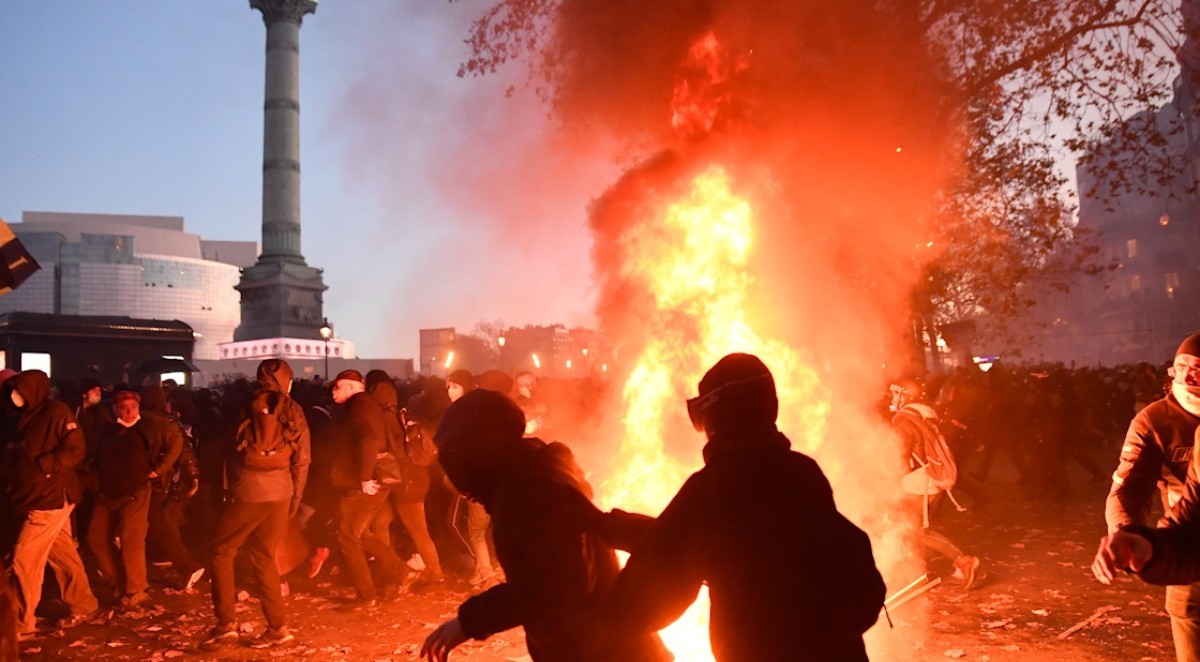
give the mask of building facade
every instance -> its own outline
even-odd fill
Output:
[[[178,320],[193,328],[196,338],[193,356],[198,359],[217,359],[220,355],[218,343],[231,341],[240,320],[239,296],[236,290],[241,268],[254,264],[258,251],[255,242],[208,241],[185,231],[183,217],[33,212],[23,212],[22,222],[10,226],[43,268],[18,289],[0,298],[0,312],[28,312],[79,315],[125,316],[142,319]]]
[[[1073,293],[1067,331],[1058,333],[1060,340],[1073,343],[1074,359],[1084,364],[1161,363],[1170,360],[1181,339],[1200,328],[1200,205],[1196,164],[1192,163],[1167,177],[1155,173],[1134,182],[1130,190],[1115,190],[1086,168],[1078,171],[1080,198],[1079,227],[1091,229],[1100,245],[1103,259],[1115,261],[1116,268]],[[1155,112],[1144,113],[1128,120],[1135,125],[1154,125],[1166,139],[1162,145],[1143,145],[1140,149],[1161,151],[1162,160],[1188,164],[1188,133],[1178,127],[1179,113],[1171,103]],[[1112,145],[1101,145],[1099,150],[1118,150]]]

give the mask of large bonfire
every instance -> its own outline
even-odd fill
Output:
[[[854,229],[859,214],[889,205],[826,198],[846,194],[842,173],[814,173],[801,192],[786,179],[815,166],[808,157],[772,170],[771,156],[756,157],[762,138],[731,127],[730,109],[738,106],[736,79],[756,66],[750,53],[728,53],[711,29],[697,37],[681,61],[671,98],[670,123],[679,143],[632,168],[592,206],[592,223],[596,236],[594,260],[601,289],[599,317],[608,336],[617,340],[619,372],[626,376],[618,404],[620,445],[598,492],[603,505],[657,515],[700,462],[701,440],[688,424],[683,404],[706,369],[730,351],[758,354],[774,373],[781,400],[780,426],[798,450],[815,456],[831,479],[840,509],[871,533],[880,567],[893,585],[907,582],[912,557],[905,542],[912,524],[898,506],[900,461],[886,423],[871,406],[881,392],[904,319],[888,319],[904,302],[879,303],[878,296],[902,296],[909,279],[868,283],[862,279],[894,277],[911,269],[912,257],[901,254],[925,243],[919,231],[890,229],[902,218],[870,219],[868,224]],[[686,615],[662,634],[680,661],[711,659],[707,629],[708,598],[704,592]],[[818,210],[842,216],[856,235],[833,236],[827,219],[810,224],[811,237],[786,225],[805,226],[799,214]],[[861,272],[863,252],[873,251],[883,260],[909,260],[908,264]],[[762,241],[763,227],[770,229],[772,241],[805,241],[791,251]],[[860,150],[847,138],[847,151]]]

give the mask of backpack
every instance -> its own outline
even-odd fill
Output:
[[[411,462],[418,466],[427,467],[433,464],[437,456],[437,449],[432,440],[425,435],[420,425],[415,421],[408,418],[406,409],[400,409],[399,416],[404,431],[403,442],[404,452]]]
[[[936,417],[927,406],[910,404],[902,408],[893,419],[893,425],[900,427],[906,426],[918,433],[912,446],[910,464],[912,471],[902,478],[901,484],[906,493],[924,496],[931,496],[941,491],[950,491],[956,482],[958,474],[958,469],[953,454],[936,424]]]
[[[298,435],[294,424],[290,419],[289,397],[277,391],[259,390],[254,395],[250,403],[249,414],[237,429],[235,450],[244,468],[253,471],[275,471],[288,469],[297,448]]]

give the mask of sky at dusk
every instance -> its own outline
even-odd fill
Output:
[[[611,157],[567,146],[535,95],[524,88],[525,72],[521,65],[490,79],[456,78],[470,21],[486,7],[486,2],[323,1],[301,29],[301,143],[303,251],[309,263],[325,270],[326,314],[341,336],[356,342],[363,357],[416,357],[419,328],[450,326],[469,331],[479,321],[503,320],[507,324],[593,324],[586,207],[615,177],[619,167]],[[265,29],[260,15],[243,0],[188,2],[125,0],[118,2],[4,2],[0,11],[0,218],[18,223],[24,210],[184,216],[187,230],[208,239],[260,241],[264,53]]]

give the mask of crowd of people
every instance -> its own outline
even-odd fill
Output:
[[[316,576],[335,565],[354,592],[338,609],[365,610],[418,589],[436,591],[452,582],[476,593],[426,641],[421,654],[442,661],[460,642],[523,625],[532,659],[668,660],[654,632],[678,616],[705,582],[713,593],[712,640],[717,659],[775,659],[773,651],[795,650],[800,636],[817,659],[866,659],[861,636],[876,621],[884,591],[866,535],[837,512],[822,471],[774,427],[779,405],[770,371],[752,355],[729,355],[710,370],[686,408],[705,437],[704,468],[691,478],[659,518],[595,508],[590,487],[567,445],[541,441],[547,410],[533,375],[456,371],[445,378],[398,382],[384,372],[344,371],[329,381],[295,379],[286,360],[262,361],[255,379],[230,382],[217,389],[52,382],[42,371],[0,372],[0,430],[6,455],[0,473],[5,495],[0,525],[11,580],[0,618],[11,618],[13,637],[0,636],[0,652],[44,630],[71,628],[112,610],[133,610],[149,600],[148,560],[170,563],[180,589],[210,588],[215,625],[198,646],[210,652],[247,640],[235,606],[239,585],[252,588],[267,623],[251,644],[268,648],[293,641],[285,607],[290,572]],[[952,486],[969,500],[984,502],[997,457],[1007,457],[1032,498],[1056,498],[1069,488],[1067,463],[1076,461],[1094,481],[1109,481],[1110,453],[1132,417],[1108,504],[1110,531],[1097,558],[1097,577],[1110,582],[1116,569],[1144,570],[1152,556],[1171,559],[1172,571],[1146,574],[1200,579],[1200,560],[1164,551],[1192,541],[1190,509],[1197,499],[1192,454],[1200,404],[1200,336],[1182,346],[1170,372],[1146,365],[1109,369],[1053,366],[959,371],[895,385],[880,409],[896,426],[912,471],[935,488],[906,490],[921,497],[924,541],[931,553],[944,555],[969,588],[982,563],[935,531],[930,505]],[[1179,651],[1200,638],[1186,591],[1170,611]],[[69,611],[56,619],[38,618],[47,566]],[[1160,534],[1149,529],[1147,500],[1160,485],[1168,518],[1160,523],[1185,533]],[[765,554],[794,576],[755,574]],[[624,571],[615,562],[616,549],[633,553]],[[953,477],[933,469],[957,459]],[[795,623],[814,624],[798,634]]]

